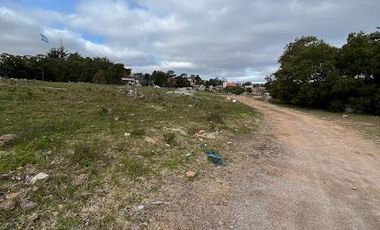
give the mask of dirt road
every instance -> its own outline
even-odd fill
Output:
[[[235,220],[232,226],[237,229],[375,229],[380,229],[380,147],[371,142],[360,137],[355,131],[340,127],[331,122],[319,119],[304,113],[270,104],[265,102],[244,97],[236,97],[236,99],[256,109],[263,114],[265,120],[270,127],[270,134],[279,145],[281,149],[278,156],[263,160],[253,168],[252,161],[246,161],[246,165],[241,168],[246,171],[245,175],[236,183],[241,185],[237,190],[230,206],[233,210]]]
[[[251,106],[262,114],[264,121],[256,133],[230,140],[234,144],[228,149],[224,149],[223,153],[230,151],[231,160],[224,167],[215,167],[211,165],[200,172],[200,176],[192,182],[181,180],[170,179],[156,199],[168,201],[168,204],[155,209],[148,215],[154,224],[150,229],[296,229],[367,229],[380,230],[380,147],[368,140],[364,139],[353,130],[341,127],[331,122],[304,113],[245,97],[234,97],[238,100]]]

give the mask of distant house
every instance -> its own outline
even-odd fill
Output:
[[[128,77],[125,77],[121,78],[121,79],[123,83],[124,84],[131,85],[135,85],[139,84],[139,81],[133,78]]]
[[[232,87],[236,87],[239,85],[237,83],[229,82],[223,82],[223,88]]]

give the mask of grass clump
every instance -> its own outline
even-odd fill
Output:
[[[131,132],[131,136],[135,138],[138,138],[143,136],[147,133],[146,132],[144,129],[138,128],[139,129],[135,129]]]
[[[164,140],[167,144],[172,145],[176,144],[176,134],[174,132],[170,132],[168,133],[164,133],[163,136]]]
[[[146,165],[144,161],[140,159],[134,158],[128,158],[123,161],[123,169],[130,178],[135,180],[136,179],[139,177],[145,177],[151,175],[152,171],[150,167]]]
[[[88,143],[77,143],[76,145],[75,143],[73,150],[74,150],[74,154],[70,158],[72,163],[77,164],[84,167],[87,167],[99,161],[103,161],[105,158],[104,154],[102,153],[102,149],[97,145],[92,144]]]

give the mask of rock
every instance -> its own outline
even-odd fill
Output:
[[[204,130],[199,130],[197,134],[205,134],[207,132]]]
[[[152,144],[156,144],[157,143],[157,139],[152,137],[145,137],[145,139],[144,140],[149,143]]]
[[[165,203],[162,201],[155,201],[150,203],[153,205],[160,205]]]
[[[190,170],[188,171],[187,171],[185,175],[186,175],[186,177],[190,178],[194,178],[196,176],[196,172]]]
[[[0,209],[9,210],[13,209],[15,208],[17,204],[15,200],[4,200],[4,201],[0,203]]]
[[[33,177],[30,181],[31,184],[35,184],[37,180],[41,180],[45,179],[50,175],[43,173],[38,173],[37,175]]]
[[[24,209],[32,209],[38,206],[38,203],[31,201],[27,202],[29,201],[24,201],[26,202],[22,202],[20,205],[21,208]]]
[[[139,205],[138,207],[137,205],[136,211],[140,211],[144,209],[144,206],[143,205]]]
[[[0,146],[1,146],[17,138],[17,135],[13,134],[5,134],[7,135],[0,136]]]
[[[345,115],[342,115],[343,118],[349,118],[349,115],[343,114]]]

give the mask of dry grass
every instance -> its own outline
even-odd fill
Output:
[[[7,193],[20,192],[18,199],[27,199],[38,203],[37,209],[27,210],[17,207],[11,210],[0,210],[0,228],[9,229],[24,229],[29,223],[37,229],[48,228],[66,229],[81,228],[130,228],[130,219],[134,214],[134,206],[156,192],[160,187],[161,182],[170,175],[181,174],[188,168],[201,168],[207,163],[204,158],[203,146],[219,151],[227,162],[234,157],[222,153],[228,139],[237,135],[254,132],[256,127],[257,114],[250,108],[239,103],[228,102],[221,96],[199,93],[194,96],[183,96],[168,94],[162,89],[142,88],[143,97],[128,97],[120,86],[110,86],[80,83],[57,83],[33,81],[0,80],[0,135],[11,133],[18,135],[17,139],[0,148],[0,174],[7,175],[0,183],[0,191]],[[40,172],[49,173],[49,178],[32,186],[26,183],[30,177]],[[216,133],[216,139],[201,140],[193,135],[200,130]],[[39,217],[31,223],[28,220],[34,213]]]

